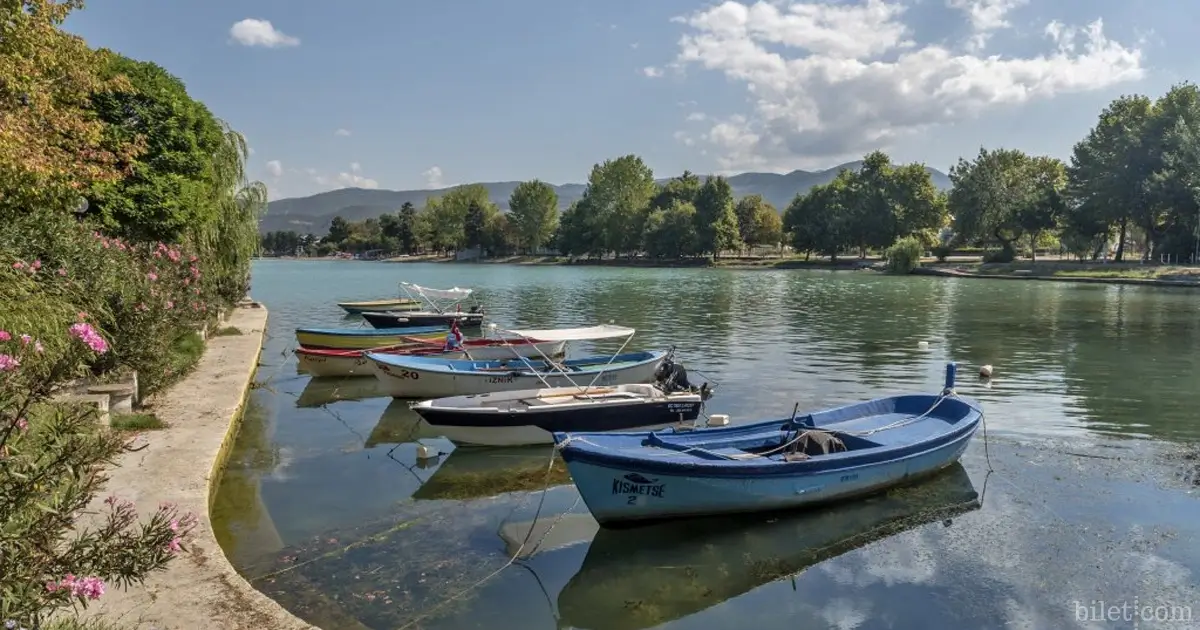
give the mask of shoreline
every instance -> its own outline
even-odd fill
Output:
[[[1066,261],[1026,261],[1010,263],[982,263],[975,259],[956,260],[946,262],[924,261],[912,274],[938,277],[1037,281],[1119,285],[1200,288],[1200,267],[1133,263],[1101,263]],[[445,257],[414,256],[361,262],[377,262],[407,264],[416,263],[566,267],[574,266],[628,268],[761,270],[885,271],[880,258],[851,258],[839,260],[836,264],[824,259],[813,260],[769,258],[758,259],[730,258],[718,260],[715,264],[705,259],[671,260],[568,260],[552,257],[530,257],[520,256],[461,261]],[[1159,270],[1166,272],[1156,277],[1137,275]]]
[[[152,400],[151,410],[168,425],[163,429],[144,432],[133,439],[145,450],[125,453],[111,471],[105,492],[133,502],[141,514],[151,511],[161,502],[170,502],[197,515],[198,522],[185,551],[164,570],[148,576],[144,583],[124,591],[114,588],[80,614],[83,619],[95,619],[126,628],[168,630],[193,628],[315,630],[244,580],[228,561],[213,532],[210,508],[233,443],[240,429],[242,415],[257,370],[267,324],[266,307],[236,307],[225,325],[238,328],[243,334],[210,337],[203,355],[193,373]]]

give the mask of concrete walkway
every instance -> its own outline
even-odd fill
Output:
[[[86,617],[99,617],[122,628],[169,630],[316,630],[253,588],[233,570],[214,537],[209,516],[210,495],[220,477],[212,474],[222,468],[236,434],[243,404],[256,370],[267,321],[266,308],[236,308],[227,325],[238,328],[243,334],[212,337],[195,372],[153,401],[153,412],[169,426],[162,430],[148,431],[137,439],[148,447],[143,450],[125,454],[111,474],[106,490],[96,501],[96,510],[109,493],[133,502],[141,515],[151,513],[163,501],[177,504],[181,512],[193,512],[200,519],[187,544],[188,551],[170,563],[167,570],[151,575],[142,586],[135,586],[125,592],[112,588],[83,613]]]

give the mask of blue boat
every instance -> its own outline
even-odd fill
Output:
[[[947,364],[945,389],[939,394],[917,394],[893,396],[782,419],[729,427],[687,430],[673,428],[657,432],[593,433],[554,433],[554,441],[586,505],[601,525],[614,526],[679,517],[767,511],[805,507],[869,494],[934,473],[958,461],[984,416],[979,403],[954,393],[955,363]]]

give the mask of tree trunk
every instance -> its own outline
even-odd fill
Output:
[[[1122,262],[1127,236],[1128,218],[1122,218],[1120,222],[1118,246],[1114,256],[1114,262]]]
[[[1036,252],[1037,242],[1039,234],[1038,232],[1034,232],[1029,235],[1030,240],[1031,252],[1031,262],[1036,262]]]

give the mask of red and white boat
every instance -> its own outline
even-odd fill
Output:
[[[367,352],[401,355],[435,356],[439,358],[493,361],[523,357],[529,358],[560,357],[565,354],[566,341],[541,341],[522,338],[483,338],[462,340],[462,350],[445,352],[443,342],[417,338],[402,337],[403,343],[391,346],[362,350],[353,350],[298,348],[294,351],[298,359],[300,371],[319,377],[373,376],[374,372],[370,362],[365,356]]]

